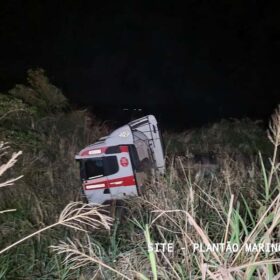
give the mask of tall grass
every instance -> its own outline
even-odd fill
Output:
[[[238,121],[225,121],[202,128],[178,134],[165,134],[168,167],[165,177],[155,177],[147,186],[144,196],[126,200],[119,210],[111,230],[107,230],[112,222],[104,212],[86,205],[79,205],[75,202],[64,208],[68,202],[80,200],[79,190],[80,186],[78,168],[73,160],[73,155],[83,147],[108,133],[108,128],[84,111],[67,111],[62,103],[64,109],[54,108],[49,112],[45,106],[50,100],[36,107],[40,95],[45,95],[54,87],[49,85],[42,91],[49,82],[39,72],[31,73],[35,83],[31,81],[28,100],[11,100],[0,95],[0,107],[5,109],[0,117],[0,138],[10,142],[13,150],[22,150],[24,154],[12,154],[2,148],[1,161],[12,165],[19,159],[16,165],[6,170],[0,193],[0,279],[181,279],[280,279],[279,253],[267,252],[245,252],[246,244],[279,243],[280,198],[279,193],[279,155],[280,113],[279,108],[272,117],[267,138],[262,128],[257,124],[248,120]],[[198,243],[206,247],[214,243],[237,244],[241,248],[234,253],[226,250],[193,252],[193,246]],[[174,243],[174,252],[149,251],[147,246],[151,243]],[[215,156],[215,162],[208,164],[196,161],[199,154]],[[12,92],[13,96],[25,97],[26,87],[20,86]],[[98,225],[107,229],[83,232]],[[15,183],[16,186],[3,187]],[[17,174],[24,174],[20,179]]]
[[[218,170],[211,170],[212,174],[204,174],[198,181],[194,170],[190,170],[184,163],[182,156],[173,156],[166,176],[159,178],[149,186],[145,197],[132,199],[126,202],[126,212],[117,231],[119,236],[118,253],[113,262],[107,259],[110,269],[103,266],[102,271],[111,271],[106,277],[98,269],[94,270],[95,279],[107,277],[131,279],[139,278],[144,279],[280,279],[280,263],[279,252],[249,252],[245,250],[247,244],[279,243],[279,235],[278,230],[280,215],[279,172],[278,149],[280,138],[280,111],[276,110],[270,125],[269,138],[273,145],[273,154],[268,166],[261,157],[246,165],[250,167],[246,170],[239,170],[245,166],[228,155],[226,160],[220,160]],[[193,244],[201,244],[204,249],[214,243],[237,244],[239,250],[193,251]],[[176,249],[171,253],[161,250],[157,252],[148,252],[148,246],[150,242],[173,242]],[[74,268],[75,259],[66,252],[65,244],[55,247],[56,252],[64,253],[66,259],[72,263]],[[111,250],[112,243],[106,245],[103,241],[103,251]],[[98,236],[93,235],[90,244],[95,244],[98,240]],[[97,260],[92,260],[94,264],[103,261],[105,254]],[[73,247],[75,242],[68,245]]]
[[[3,279],[7,278],[14,279],[27,277],[37,279],[50,279],[54,278],[75,279],[82,274],[78,271],[74,273],[67,268],[62,266],[60,257],[51,256],[48,246],[68,237],[79,238],[80,233],[73,231],[68,227],[61,227],[49,226],[57,224],[61,212],[70,201],[81,201],[79,173],[77,164],[73,159],[74,155],[86,145],[95,141],[100,137],[107,133],[107,127],[93,117],[85,110],[71,110],[66,105],[65,98],[61,96],[61,92],[50,83],[42,71],[30,71],[28,79],[28,86],[21,85],[17,87],[8,94],[0,94],[0,140],[8,142],[11,148],[1,152],[1,164],[16,156],[18,160],[16,165],[9,169],[4,175],[3,183],[11,185],[15,181],[16,186],[0,187],[0,251],[8,246],[15,245],[0,255],[0,274]],[[22,150],[22,155],[14,154],[10,151]],[[24,178],[19,178],[18,174],[23,174]],[[42,231],[46,232],[43,234],[37,234]],[[61,101],[57,104],[57,97]]]
[[[102,228],[109,230],[112,223],[112,219],[107,215],[106,211],[103,206],[85,204],[78,202],[70,202],[64,209],[59,216],[58,221],[54,223],[44,227],[22,238],[0,250],[0,256],[13,248],[15,248],[25,241],[35,237],[39,237],[43,232],[50,230],[55,227],[60,226],[64,226],[76,230],[80,231],[87,232],[87,230],[94,230]],[[11,157],[4,162],[0,167],[0,177],[11,168],[16,163],[19,156],[23,153],[21,151],[17,153],[13,153]],[[1,258],[0,279],[4,278],[9,269],[9,257]],[[0,187],[3,188],[8,186],[12,186],[16,181],[24,176],[18,176],[17,178],[7,179],[0,183]],[[0,143],[0,156],[3,158],[8,147],[5,143]],[[0,214],[5,214],[8,212],[16,211],[16,209],[7,209],[5,210],[1,210]],[[68,269],[66,269],[66,275],[60,277],[66,279],[70,274]],[[58,272],[60,273],[65,269],[64,267]]]

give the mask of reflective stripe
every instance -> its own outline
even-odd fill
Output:
[[[108,180],[109,187],[114,186],[115,186],[116,181],[117,183],[121,181],[122,181],[121,187],[122,186],[129,186],[136,185],[135,179],[134,176],[129,176],[125,177],[119,178]]]
[[[124,182],[122,181],[116,181],[118,182],[114,182],[108,183],[111,185],[120,185]]]
[[[105,184],[103,182],[102,184],[98,184],[86,185],[85,188],[87,190],[94,189],[105,188]]]
[[[134,176],[126,176],[128,177],[124,177],[108,180],[106,180],[100,181],[100,178],[96,180],[90,180],[90,182],[86,183],[84,183],[84,186],[85,190],[89,190],[96,189],[104,188],[107,186],[110,188],[114,187],[118,187],[123,186],[121,187],[132,186],[136,186],[136,182]],[[96,185],[95,183],[96,181]]]

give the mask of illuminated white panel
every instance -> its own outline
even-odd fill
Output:
[[[96,150],[91,150],[87,153],[91,155],[97,154],[100,154],[101,153],[101,149],[94,149]]]
[[[85,186],[85,187],[87,190],[99,188],[104,188],[105,186],[105,184],[103,183],[99,184],[89,185]]]

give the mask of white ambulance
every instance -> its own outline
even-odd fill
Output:
[[[98,142],[88,146],[82,150],[74,158],[80,162],[80,174],[84,193],[89,203],[94,203],[101,204],[107,201],[123,199],[127,197],[140,195],[143,191],[143,187],[147,173],[155,173],[164,174],[165,170],[165,161],[161,135],[154,115],[149,115],[133,121],[117,129],[107,136],[100,138]]]

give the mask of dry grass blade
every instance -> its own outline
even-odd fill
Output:
[[[62,225],[82,231],[86,231],[84,228],[86,225],[92,229],[97,229],[101,228],[110,229],[113,219],[105,214],[101,212],[102,206],[96,206],[89,204],[84,204],[81,202],[71,202],[65,207],[60,216],[58,222],[45,227],[27,236],[8,246],[0,251],[0,255],[10,249],[30,238],[58,225]],[[102,208],[103,212],[106,211]]]
[[[193,226],[195,230],[202,240],[205,245],[207,246],[211,246],[211,244],[207,235],[202,229],[196,222],[192,216],[186,211],[182,210],[155,210],[152,212],[159,213],[159,215],[158,217],[162,215],[167,215],[168,217],[168,213],[172,213],[179,212],[185,213],[186,217],[188,218],[188,222]],[[211,253],[218,263],[221,264],[221,261],[218,255],[213,251],[211,251]],[[152,221],[155,222],[156,218]]]
[[[273,157],[272,155],[271,165],[271,169],[269,174],[268,183],[268,189],[270,188],[272,181],[272,179],[273,175],[278,168],[277,164],[276,163],[277,157],[278,147],[280,144],[280,107],[279,105],[277,109],[276,109],[274,114],[272,115],[272,119],[269,125],[268,137],[274,146]]]
[[[1,165],[0,168],[0,176],[1,176],[10,168],[14,165],[17,161],[18,156],[22,154],[21,150],[17,153],[13,153],[13,154],[7,163]],[[13,183],[23,177],[23,175],[20,176],[16,178],[9,179],[4,182],[0,183],[0,188],[8,186],[13,185]],[[5,150],[6,150],[10,147],[6,145],[8,144],[0,141],[0,158],[5,155]],[[16,211],[16,209],[8,209],[0,211],[0,214]]]
[[[0,166],[0,176],[1,176],[9,169],[14,166],[15,163],[17,162],[18,158],[22,153],[22,151],[20,151],[16,153],[13,153],[10,159],[5,163]],[[23,175],[13,178],[1,183],[0,184],[0,188],[8,186],[13,185],[13,183],[23,177]],[[0,145],[0,152],[4,151],[10,147],[6,146],[7,143],[1,142]],[[0,157],[4,155],[4,153],[3,152],[0,156]]]
[[[2,176],[4,172],[8,170],[10,168],[16,163],[18,158],[22,153],[22,151],[20,151],[16,153],[13,153],[11,157],[8,162],[0,166],[0,176]]]
[[[105,214],[107,214],[103,206],[96,206],[89,204],[83,204],[80,202],[73,202],[69,203],[61,213],[59,219],[59,223],[69,227],[84,231],[84,226],[87,226],[93,229],[104,228],[109,230],[111,225],[112,225],[113,219]]]
[[[8,210],[4,210],[0,211],[0,215],[1,214],[9,212],[13,212],[17,210],[15,209],[6,209]]]
[[[130,280],[130,278],[110,266],[106,264],[95,255],[90,243],[89,238],[88,239],[89,243],[86,247],[82,245],[79,241],[76,240],[77,245],[73,241],[69,240],[67,241],[70,243],[62,242],[57,246],[51,246],[52,249],[58,254],[65,254],[64,263],[64,264],[68,264],[72,270],[74,270],[89,264],[97,264],[115,273],[125,279]]]
[[[16,178],[10,179],[2,183],[0,183],[0,188],[13,185],[15,181],[16,181],[23,177],[23,175],[20,176],[19,176]]]
[[[230,204],[228,215],[227,223],[224,239],[224,243],[226,243],[228,239],[228,235],[230,223],[231,216],[233,208],[234,195],[231,195]]]
[[[278,106],[278,108],[274,111],[276,112],[272,115],[272,119],[270,123],[269,122],[269,127],[268,136],[269,140],[273,143],[273,145],[279,146],[280,142],[280,106]]]
[[[278,264],[280,263],[280,259],[270,259],[272,260],[267,260],[255,262],[253,262],[246,264],[234,267],[230,267],[229,266],[228,271],[232,272],[237,271],[244,269],[248,267],[258,266],[270,264]]]

